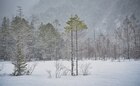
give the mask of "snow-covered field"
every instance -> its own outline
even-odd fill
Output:
[[[3,65],[4,68],[0,71],[0,86],[140,86],[140,61],[123,61],[119,62],[115,61],[116,62],[106,61],[93,61],[89,60],[91,61],[80,61],[79,64],[80,70],[82,64],[89,63],[91,64],[90,67],[89,71],[90,75],[85,76],[81,75],[81,70],[79,76],[72,76],[68,75],[64,76],[61,76],[61,78],[55,78],[55,61],[45,61],[33,62],[27,63],[30,65],[37,64],[37,65],[32,75],[20,76],[10,76],[9,73],[10,75],[13,71],[13,65],[9,62],[0,62],[0,68]],[[59,61],[59,63],[61,63],[68,68],[70,68],[70,62],[68,61]],[[51,77],[50,79],[48,72],[46,71],[50,71],[51,75]]]

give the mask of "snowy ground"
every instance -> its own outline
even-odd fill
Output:
[[[0,71],[0,86],[140,86],[140,61],[125,61],[121,62],[101,61],[80,61],[79,63],[80,65],[84,63],[91,63],[90,71],[90,75],[86,76],[81,75],[77,76],[73,76],[67,75],[68,76],[63,76],[60,78],[55,78],[55,61],[38,61],[40,62],[35,62],[27,63],[31,65],[35,63],[37,64],[37,65],[32,75],[27,76],[10,76],[9,73],[10,75],[13,71],[13,65],[9,62],[0,62],[0,66],[2,66],[3,64],[4,67],[2,71]],[[70,62],[66,61],[59,61],[68,68],[70,67]],[[50,71],[51,71],[52,77],[53,78],[49,78],[48,75],[47,70]]]

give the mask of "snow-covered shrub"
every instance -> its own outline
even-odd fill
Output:
[[[56,78],[60,78],[62,74],[61,75],[63,68],[64,70],[64,66],[59,62],[57,60],[55,64],[56,71],[55,72],[55,76]]]
[[[69,74],[70,73],[70,69],[69,69],[66,67],[61,63],[57,61],[55,63],[56,72],[55,70],[55,76],[56,78],[60,78],[61,76],[65,76]]]
[[[82,64],[80,67],[80,68],[82,75],[89,75],[90,74],[91,64],[89,63],[84,63],[86,64]]]
[[[50,70],[46,70],[46,71],[48,74],[48,78],[52,78],[52,75]]]
[[[32,65],[27,67],[27,70],[26,75],[31,75],[32,74],[34,70],[37,65],[37,63],[36,63],[32,64]]]
[[[70,74],[71,70],[66,67],[65,66],[62,72],[62,75],[65,76],[66,76]]]

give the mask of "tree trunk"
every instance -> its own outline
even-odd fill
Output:
[[[74,72],[74,63],[73,59],[74,61],[73,56],[73,30],[71,30],[71,75],[73,76],[74,75],[73,70]]]
[[[77,27],[76,29],[76,75],[78,75],[78,38],[77,31]]]
[[[130,40],[129,35],[128,26],[126,31],[127,31],[126,35],[127,33],[127,59],[130,59],[130,47],[129,40],[130,42],[129,38]]]

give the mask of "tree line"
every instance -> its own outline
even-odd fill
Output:
[[[101,33],[103,32],[98,33],[94,32],[92,37],[84,37],[86,33],[86,28],[90,29],[78,16],[78,15],[71,16],[66,23],[66,26],[64,26],[64,31],[60,32],[58,28],[60,24],[58,20],[56,20],[52,23],[40,23],[37,27],[34,21],[34,19],[30,20],[30,21],[23,17],[21,12],[16,16],[11,19],[4,17],[0,28],[0,59],[5,60],[12,60],[16,57],[17,53],[18,47],[20,47],[23,54],[26,60],[26,61],[37,60],[54,60],[65,59],[69,60],[73,59],[76,64],[78,63],[77,60],[86,59],[103,60],[112,59],[110,60],[131,59],[139,59],[140,57],[140,23],[139,21],[134,14],[129,16],[124,17],[120,23],[117,27],[118,28],[112,28],[112,32],[111,34]]]

